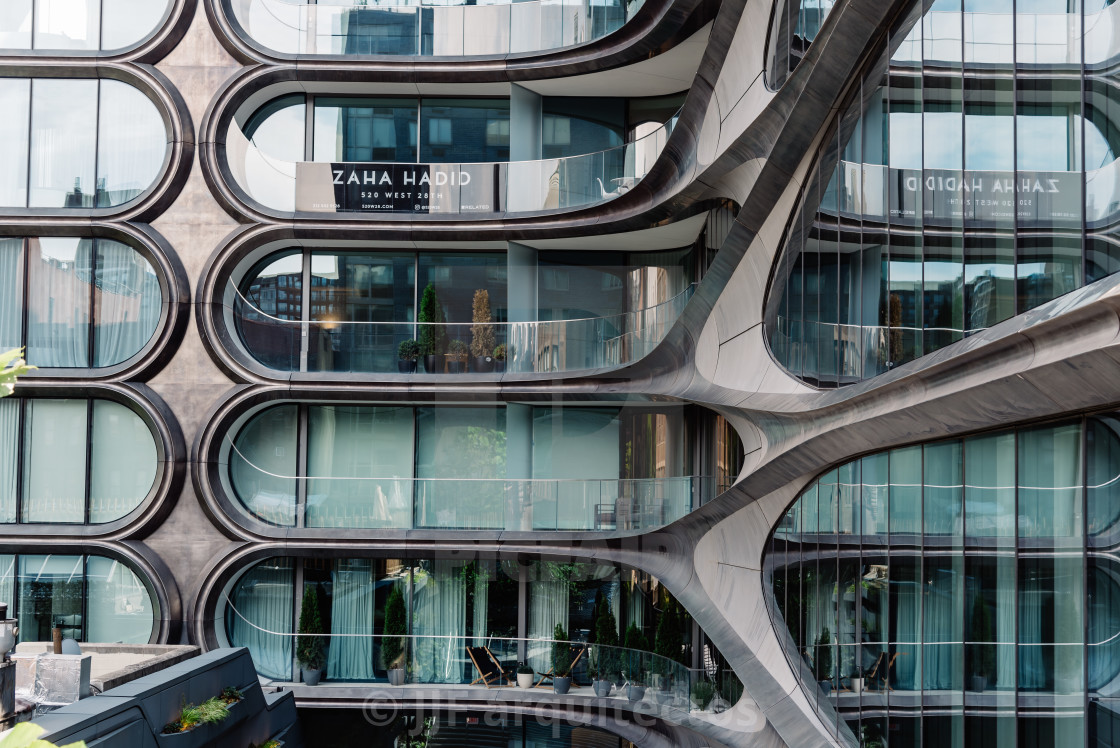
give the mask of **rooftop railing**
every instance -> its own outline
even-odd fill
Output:
[[[322,4],[290,2],[283,0],[231,0],[232,17],[252,41],[279,54],[295,56],[503,56],[552,50],[584,44],[609,35],[631,20],[645,0],[532,0],[517,2],[402,0]]]
[[[664,148],[678,120],[679,112],[652,132],[632,142],[602,151],[566,157],[527,161],[471,163],[413,163],[295,162],[272,157],[242,133],[236,123],[231,125],[225,151],[233,177],[250,198],[269,210],[287,213],[391,214],[483,216],[587,207],[612,200],[631,190],[648,174]]]
[[[603,317],[548,321],[491,323],[496,347],[504,345],[504,360],[487,362],[468,361],[447,353],[451,341],[472,342],[474,323],[362,322],[328,320],[296,321],[282,319],[263,312],[231,286],[233,326],[250,356],[270,368],[285,372],[385,373],[422,371],[428,374],[463,372],[551,373],[616,368],[644,358],[661,342],[680,317],[696,286],[692,284],[674,297],[658,305],[633,312]],[[421,361],[401,361],[398,348],[404,340],[441,340],[440,350]],[[494,358],[493,349],[480,356]]]

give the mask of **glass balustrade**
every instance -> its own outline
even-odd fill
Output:
[[[640,532],[659,528],[676,521],[712,498],[723,487],[719,478],[703,476],[638,479],[505,479],[307,476],[284,475],[266,470],[232,445],[228,457],[233,490],[241,510],[253,520],[275,526],[316,528]]]
[[[678,120],[679,112],[650,134],[615,148],[574,156],[533,161],[475,163],[341,163],[293,161],[275,158],[243,134],[235,122],[230,128],[225,151],[233,178],[250,198],[269,210],[287,213],[481,215],[505,214],[581,208],[607,202],[629,192],[652,170]]]
[[[695,286],[691,284],[686,290],[662,304],[634,312],[606,317],[532,322],[491,323],[496,347],[504,346],[504,359],[481,364],[446,352],[455,340],[467,346],[473,340],[473,323],[458,323],[290,321],[266,314],[230,286],[233,297],[232,320],[242,343],[253,358],[272,369],[288,372],[381,373],[422,371],[431,374],[466,372],[550,373],[615,368],[644,358],[665,338],[691,297]],[[437,354],[402,361],[399,356],[401,342],[426,339],[448,341]]]
[[[502,56],[552,50],[588,43],[617,31],[638,12],[645,0],[534,0],[527,2],[439,2],[404,0],[319,4],[298,3],[281,0],[235,0],[226,3],[226,10],[246,38],[277,54],[297,56],[333,55],[338,56]]]

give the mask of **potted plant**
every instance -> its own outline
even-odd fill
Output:
[[[597,696],[604,697],[609,695],[618,676],[619,667],[617,621],[608,602],[604,599],[599,607],[599,612],[595,622],[595,639],[597,643],[597,677],[593,682],[593,687]]]
[[[680,658],[683,642],[675,610],[671,605],[661,615],[655,635],[655,654],[659,656],[656,661],[656,687],[661,691],[667,691],[671,687],[673,664]]]
[[[695,707],[700,711],[706,710],[715,694],[715,685],[709,681],[705,679],[696,682],[693,686],[691,692],[691,700]]]
[[[505,342],[496,346],[493,351],[494,369],[497,372],[503,372],[506,370],[507,348]]]
[[[862,693],[864,680],[860,668],[856,666],[853,666],[850,672],[849,681],[851,690],[854,694],[858,694]]]
[[[321,636],[324,632],[319,609],[317,591],[309,585],[305,590],[301,607],[297,645],[297,659],[300,665],[303,682],[311,687],[319,683],[325,661],[325,648]]]
[[[569,692],[571,685],[570,671],[572,658],[570,642],[568,640],[568,634],[562,625],[558,623],[555,627],[552,648],[552,667],[554,692],[561,695],[565,695]]]
[[[418,341],[420,349],[419,354],[424,357],[426,373],[440,373],[438,368],[440,360],[447,348],[447,335],[444,315],[433,283],[429,283],[424,290],[418,315],[419,331]]]
[[[493,371],[494,361],[491,354],[495,347],[495,329],[493,325],[488,291],[479,288],[474,294],[472,316],[472,340],[470,346],[470,351],[473,357],[473,370],[480,373],[489,373]]]
[[[832,658],[831,635],[829,628],[825,627],[822,631],[817,642],[817,652],[815,660],[815,677],[826,696],[831,692],[832,682]]]
[[[516,678],[518,686],[523,689],[531,689],[533,686],[533,682],[535,674],[533,668],[526,664],[520,664],[517,669]]]
[[[450,342],[446,356],[448,373],[457,374],[465,372],[467,368],[467,357],[469,350],[468,345],[461,340],[455,339]]]
[[[404,597],[398,584],[391,588],[387,599],[385,611],[384,634],[381,649],[381,655],[384,666],[388,672],[388,678],[391,685],[396,686],[404,685],[405,679],[405,671],[401,661],[405,652],[404,636],[407,632],[407,612]]]
[[[629,701],[634,702],[640,701],[645,695],[644,658],[650,647],[647,638],[635,624],[631,623],[627,629],[624,642],[626,650],[626,672],[628,683],[626,696]]]
[[[420,353],[420,346],[417,340],[413,339],[408,339],[401,342],[398,347],[398,368],[400,373],[414,373],[417,369],[417,363]]]

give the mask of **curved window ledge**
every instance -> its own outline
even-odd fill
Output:
[[[530,161],[478,163],[338,163],[289,161],[273,158],[233,125],[224,151],[233,179],[248,199],[275,213],[330,214],[353,216],[385,214],[438,215],[493,218],[497,215],[576,209],[605,203],[629,192],[649,173],[668,141],[680,115],[674,116],[653,132],[637,140],[607,150],[574,156]]]
[[[234,298],[232,309],[227,308],[227,325],[250,357],[272,370],[285,373],[412,374],[478,373],[498,376],[616,369],[642,359],[657,347],[681,315],[695,288],[695,283],[676,296],[659,305],[633,312],[606,317],[550,321],[489,323],[495,347],[504,345],[503,360],[492,359],[490,352],[477,358],[470,356],[430,355],[408,360],[399,359],[399,347],[403,341],[444,338],[469,344],[475,335],[474,323],[288,321],[266,314],[230,286],[229,292]]]
[[[499,57],[555,50],[589,43],[615,32],[635,16],[645,0],[596,4],[581,0],[511,2],[479,5],[461,2],[433,3],[423,0],[367,5],[308,4],[283,0],[222,0],[219,6],[243,40],[282,56],[319,57],[417,56],[424,57],[481,56]]]

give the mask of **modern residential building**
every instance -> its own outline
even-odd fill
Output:
[[[294,691],[309,742],[353,739],[385,713],[422,727],[418,712],[441,715],[461,742],[484,733],[462,715],[499,715],[501,740],[545,739],[506,720],[562,717],[571,744],[677,746],[1120,746],[1120,416],[1120,91],[1120,10],[1109,0],[535,0],[478,4],[453,0],[4,0],[0,19],[0,349],[23,346],[36,369],[0,407],[0,589],[26,641],[46,640],[55,626],[79,641],[247,646],[262,682]],[[542,687],[569,673],[579,688],[490,689],[522,664]]]

